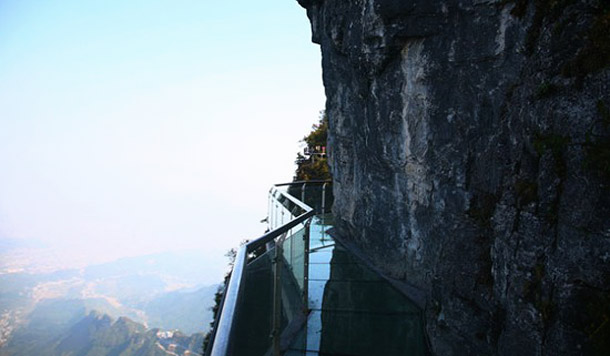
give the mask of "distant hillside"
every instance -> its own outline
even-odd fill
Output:
[[[177,329],[188,334],[207,330],[209,324],[212,320],[212,308],[214,300],[214,296],[218,287],[217,285],[212,285],[190,292],[179,291],[162,294],[139,308],[144,312],[147,318],[147,325],[160,328],[167,330]]]
[[[0,238],[0,250],[5,252],[12,249],[19,248],[40,248],[46,246],[45,244],[39,241],[29,240],[18,239],[6,238]]]
[[[36,259],[27,253],[28,249],[19,248],[17,254],[0,250],[0,356],[75,356],[184,355],[189,350],[199,353],[203,342],[203,332],[207,331],[212,317],[211,310],[217,285],[207,285],[224,266],[200,251],[170,252],[152,255],[124,258],[112,262],[69,269],[50,269],[28,268],[33,263],[22,263],[21,258]],[[169,330],[157,333],[158,329]]]
[[[16,331],[12,340],[0,350],[0,354],[4,356],[32,355],[49,356],[103,356],[110,355],[133,356],[159,356],[174,355],[185,356],[199,354],[203,339],[203,334],[199,333],[187,336],[178,332],[161,332],[157,329],[147,330],[145,326],[123,317],[115,321],[107,315],[96,312],[92,312],[77,321],[69,322],[70,311],[63,315],[48,315],[43,318],[37,318],[37,314],[46,314],[40,309],[28,325]]]
[[[124,316],[149,328],[159,328],[165,330],[179,330],[187,334],[206,331],[212,318],[211,309],[217,285],[205,285],[224,265],[202,257],[205,253],[196,251],[170,252],[152,255],[125,258],[112,262],[75,269],[67,269],[44,272],[15,268],[16,272],[8,272],[11,265],[20,266],[16,255],[12,257],[0,251],[0,316],[0,346],[6,345],[18,329],[32,323],[33,319],[55,319],[61,315],[70,315],[70,320],[61,320],[65,324],[82,318],[93,309],[114,318]],[[27,338],[21,342],[27,343]]]

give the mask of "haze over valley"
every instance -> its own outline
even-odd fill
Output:
[[[184,337],[202,338],[212,318],[213,299],[227,264],[226,257],[214,255],[206,256],[205,251],[197,250],[165,253],[123,258],[100,264],[80,265],[84,261],[65,261],[51,258],[57,252],[48,247],[4,239],[0,241],[3,247],[0,258],[0,353],[8,355],[20,355],[27,346],[31,352],[39,353],[45,344],[61,344],[62,340],[72,334],[71,328],[83,323],[103,324],[109,328],[115,328],[115,320],[122,320],[119,324],[129,323],[137,330],[158,330],[150,333],[149,339],[169,341],[175,332]],[[125,337],[130,333],[115,331]]]

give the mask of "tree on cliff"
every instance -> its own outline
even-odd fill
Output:
[[[331,179],[326,153],[326,149],[328,122],[327,115],[322,110],[318,123],[312,125],[312,131],[301,140],[307,144],[303,154],[299,152],[295,162],[297,166],[294,181],[311,180],[326,180]]]

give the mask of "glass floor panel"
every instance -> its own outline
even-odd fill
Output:
[[[421,310],[387,281],[370,269],[340,245],[336,245],[332,239],[326,232],[330,226],[323,226],[324,219],[314,218],[311,226],[309,263],[309,305],[310,311],[306,324],[293,340],[291,345],[284,355],[289,356],[331,356],[410,355],[415,356],[428,354],[424,336]]]
[[[310,251],[309,259],[310,263],[316,264],[360,264],[360,261],[351,256],[351,254],[346,254],[340,258],[332,258],[335,254],[335,249],[342,251],[345,250],[339,246],[330,246],[325,248],[316,250]]]
[[[358,313],[399,314],[413,314],[420,315],[421,310],[408,300],[405,303],[405,297],[388,283],[384,281],[341,281],[329,280],[328,282],[314,281],[310,280],[309,287],[310,298],[309,299],[309,309],[316,310],[347,311]]]
[[[284,352],[284,356],[323,356],[325,355],[321,355],[317,352],[301,350],[290,350],[285,353]]]
[[[311,351],[327,354],[367,356],[374,355],[426,355],[426,350],[423,331],[419,316],[401,315],[381,315],[373,313],[364,313],[325,311],[311,311],[309,318],[316,321],[315,323],[308,322],[307,327],[295,340],[290,351]]]

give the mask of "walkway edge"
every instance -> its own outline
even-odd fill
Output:
[[[372,270],[380,276],[408,298],[419,308],[424,311],[426,307],[427,296],[425,291],[405,281],[395,279],[389,277],[385,274],[371,262],[357,245],[344,239],[337,233],[334,227],[326,231],[330,236],[343,247],[347,249],[352,254],[357,258],[367,267]]]

